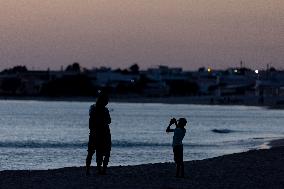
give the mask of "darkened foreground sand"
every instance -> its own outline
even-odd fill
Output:
[[[269,143],[268,146],[273,147],[284,147],[284,139],[276,139],[278,140],[274,140]]]
[[[174,177],[175,166],[171,163],[165,163],[131,166],[111,167],[108,172],[108,175],[102,176],[97,176],[94,171],[91,176],[85,176],[84,167],[65,168],[53,170],[31,171],[4,171],[0,172],[0,189],[11,188],[37,188],[41,189],[46,188],[118,188],[192,188],[229,188],[246,188],[250,189],[255,188],[284,188],[284,147],[277,147],[267,150],[263,150],[251,151],[244,153],[228,155],[205,160],[186,162],[186,178],[183,179]]]

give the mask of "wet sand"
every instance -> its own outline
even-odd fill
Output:
[[[166,163],[150,164],[134,166],[127,166],[109,167],[107,176],[97,175],[93,166],[91,176],[86,176],[84,167],[76,167],[48,170],[30,171],[26,170],[20,171],[0,171],[0,189],[13,188],[13,189],[24,188],[37,188],[41,189],[50,188],[101,188],[160,188],[168,189],[181,188],[231,188],[284,188],[284,147],[275,147],[275,148],[264,150],[255,150],[238,154],[234,154],[203,160],[185,162],[186,178],[175,178],[175,165],[172,163]]]

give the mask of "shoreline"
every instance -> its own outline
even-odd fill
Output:
[[[252,106],[263,107],[269,109],[280,109],[280,110],[284,109],[284,104],[276,104],[277,101],[272,98],[268,97],[266,102],[262,104],[258,103],[255,96],[231,97],[229,102],[225,101],[227,97],[222,97],[200,96],[180,96],[158,97],[146,97],[126,95],[120,96],[110,96],[110,102],[127,103],[151,103],[174,104],[181,104],[204,105],[208,105],[241,106]],[[56,101],[77,102],[95,102],[96,97],[52,97],[30,96],[0,96],[0,100],[19,100],[19,101],[23,100],[40,101]],[[284,98],[277,99],[281,102],[284,102]]]
[[[183,179],[174,177],[175,171],[175,167],[174,163],[164,163],[148,164],[132,166],[121,166],[109,167],[107,175],[102,176],[95,173],[95,167],[92,167],[92,172],[90,176],[86,176],[84,167],[67,167],[58,169],[46,170],[39,170],[29,171],[31,170],[3,171],[0,172],[0,189],[13,188],[67,188],[157,188],[165,188],[169,189],[176,188],[283,188],[284,184],[284,165],[283,167],[284,147],[281,147],[274,147],[270,149],[258,150],[252,150],[247,152],[231,154],[213,158],[202,160],[189,161],[185,162],[185,178]]]

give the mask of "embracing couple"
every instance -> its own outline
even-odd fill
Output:
[[[110,156],[111,146],[111,137],[109,125],[111,122],[110,114],[106,106],[109,101],[108,95],[102,92],[101,92],[97,99],[96,104],[91,105],[89,112],[89,133],[88,152],[86,160],[86,174],[89,175],[90,173],[90,167],[93,155],[96,151],[96,158],[97,168],[98,174],[106,174],[106,171]]]

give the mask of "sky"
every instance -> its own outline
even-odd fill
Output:
[[[284,69],[284,0],[167,0],[46,0],[42,1],[36,0],[0,0],[0,70],[18,65],[25,65],[30,69],[36,70],[49,68],[55,70],[59,69],[75,62],[86,68],[91,68],[103,66],[115,68],[126,68],[135,63],[143,69],[160,65],[167,65],[171,67],[182,67],[186,70],[193,70],[202,67],[210,67],[214,69],[221,69],[239,66],[240,60],[243,60],[245,66],[254,69],[265,69],[267,64],[273,66],[277,69]]]

